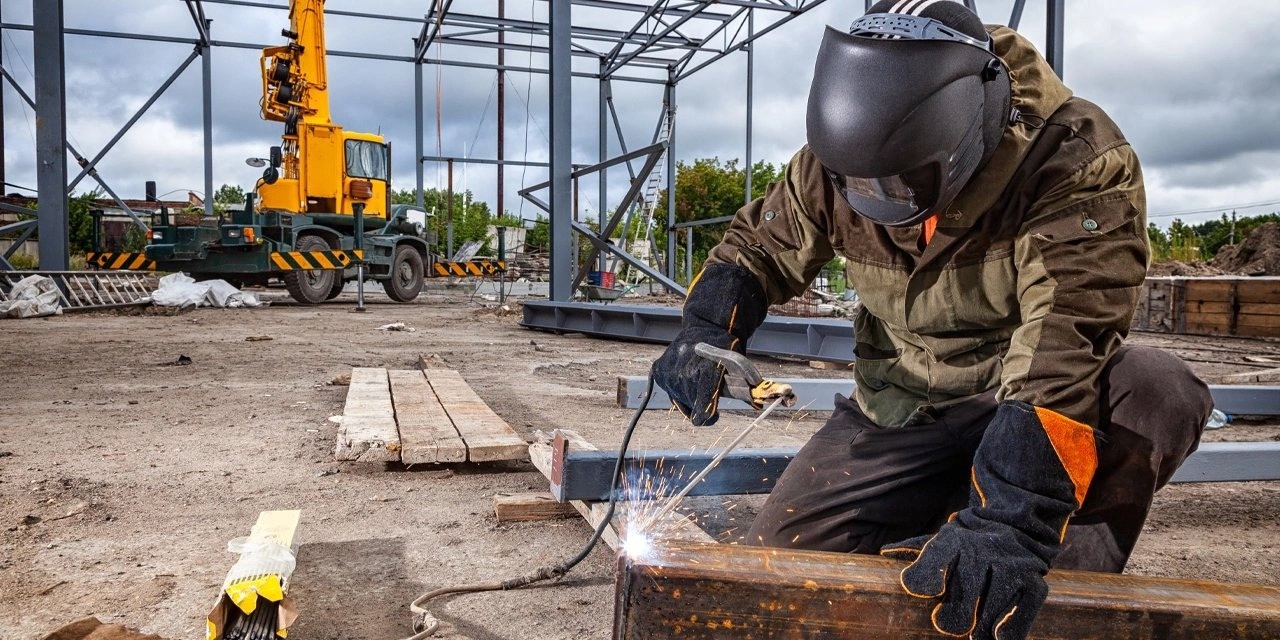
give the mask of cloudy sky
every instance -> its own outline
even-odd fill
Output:
[[[1280,4],[1270,0],[1237,0],[1227,11],[1197,0],[1070,0],[1066,18],[1066,82],[1077,94],[1103,106],[1124,130],[1144,162],[1152,221],[1212,219],[1233,207],[1243,214],[1280,210],[1280,54],[1273,35],[1280,32]],[[83,154],[93,156],[191,51],[188,45],[72,36],[67,39],[68,136]],[[846,27],[863,3],[831,0],[760,39],[756,50],[753,158],[784,163],[804,140],[804,109],[812,63],[824,24]],[[161,192],[202,191],[200,66],[197,60],[99,166],[103,177],[124,197],[141,197],[144,180],[158,180]],[[352,130],[380,131],[393,142],[395,187],[413,187],[413,69],[410,63],[330,57],[331,89],[335,121]],[[218,47],[214,52],[215,183],[250,185],[260,171],[245,166],[243,158],[262,155],[277,141],[282,125],[258,119],[260,85],[256,51]],[[745,151],[745,55],[739,53],[702,70],[678,86],[677,158],[742,158]],[[426,153],[485,158],[496,157],[495,73],[481,70],[426,66]],[[191,37],[195,28],[179,0],[65,0],[67,27]],[[546,75],[507,74],[506,158],[539,161],[547,159]],[[416,24],[333,16],[327,22],[330,49],[410,55]],[[34,117],[8,85],[4,86],[5,166],[9,183],[34,187]],[[288,16],[278,10],[209,4],[215,39],[277,45]],[[618,82],[613,91],[630,149],[647,142],[660,112],[661,86]],[[574,79],[574,162],[588,164],[597,161],[597,81]],[[2,35],[4,66],[31,91],[32,36],[11,28]],[[432,0],[328,0],[328,8],[421,17]],[[497,184],[493,166],[477,166],[456,172],[454,184],[493,204]],[[507,168],[506,208],[532,218],[535,210],[514,194],[521,186],[546,180],[543,169]],[[1021,29],[1040,47],[1044,42],[1044,2],[1029,0]],[[508,17],[546,19],[546,1],[507,0]],[[626,29],[619,16],[575,7],[575,22]],[[1,0],[4,22],[30,24],[31,1]],[[986,22],[1006,22],[1012,0],[977,0]],[[431,53],[453,59],[494,60],[492,50],[455,46]],[[493,16],[496,0],[454,0],[454,11]],[[600,205],[594,180],[582,189],[582,212],[592,216]],[[537,55],[511,51],[508,65],[545,64]],[[625,190],[625,171],[611,172],[610,202]],[[427,164],[426,186],[444,186],[443,169]],[[596,63],[580,58],[574,68],[589,72]],[[438,83],[441,135],[436,135]]]

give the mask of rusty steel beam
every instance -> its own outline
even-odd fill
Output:
[[[753,638],[757,639],[862,640],[919,640],[940,638],[929,620],[934,601],[908,596],[897,582],[902,563],[871,556],[672,541],[651,547],[638,556],[621,554],[617,566],[614,640]],[[1129,640],[1280,639],[1280,587],[1276,587],[1054,570],[1047,579],[1051,590],[1030,637],[1034,640],[1125,639]]]

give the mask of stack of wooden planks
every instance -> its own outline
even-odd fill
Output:
[[[1280,277],[1224,277],[1155,277],[1147,279],[1140,294],[1132,328],[1139,330],[1176,333],[1257,337],[1280,337]]]
[[[353,368],[343,416],[337,439],[336,456],[338,460],[373,462],[434,463],[482,462],[525,459],[528,453],[526,441],[484,403],[457,371],[439,369],[391,371],[381,368]]]

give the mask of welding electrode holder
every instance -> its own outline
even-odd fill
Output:
[[[784,406],[793,406],[797,400],[791,385],[764,379],[753,363],[743,355],[737,352],[718,348],[704,342],[695,345],[695,354],[718,364],[724,369],[725,381],[723,392],[726,396],[747,402],[758,410],[773,401],[781,398]]]

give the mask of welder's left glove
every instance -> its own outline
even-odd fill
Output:
[[[1027,637],[1048,590],[1043,578],[1060,549],[1068,519],[1082,503],[1097,466],[1097,451],[1092,428],[1056,413],[1016,401],[1005,401],[1000,405],[974,457],[969,506],[952,516],[937,533],[885,546],[881,555],[913,561],[899,576],[904,589],[912,596],[941,599],[932,612],[933,625],[940,633],[982,640],[1021,640]]]

